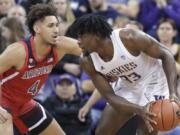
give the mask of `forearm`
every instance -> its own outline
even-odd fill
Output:
[[[114,94],[107,96],[106,98],[109,104],[113,106],[117,111],[124,111],[128,113],[133,113],[140,114],[141,110],[142,112],[142,107],[136,104],[130,102],[124,98],[116,95]]]
[[[76,76],[80,75],[81,69],[80,71],[80,66],[78,64],[70,63],[65,63],[63,67],[65,71],[66,71]]]
[[[176,85],[177,81],[177,72],[175,60],[174,61],[173,55],[170,54],[170,52],[167,52],[167,53],[163,58],[162,60],[163,68],[165,72],[168,84],[170,94],[175,94],[173,93],[177,94],[177,89]]]
[[[92,108],[92,106],[96,104],[97,101],[101,99],[102,96],[101,95],[97,90],[96,88],[93,93],[89,99],[86,104],[88,107],[88,108]]]
[[[115,92],[114,94],[112,87],[108,84],[110,83],[106,83],[105,80],[101,80],[101,84],[97,82],[99,81],[95,80],[99,78],[97,77],[93,79],[92,78],[93,82],[100,93],[108,102],[111,105],[118,111],[122,111],[122,110],[128,113],[135,113],[139,114],[140,110],[141,112],[142,107],[138,105],[132,103],[125,99],[125,98],[115,95]],[[104,85],[101,85],[102,84]]]

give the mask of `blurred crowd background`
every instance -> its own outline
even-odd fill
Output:
[[[7,46],[28,36],[29,36],[29,31],[26,25],[26,18],[31,6],[37,3],[43,3],[52,4],[57,8],[60,22],[59,28],[60,30],[60,35],[64,35],[75,38],[78,37],[72,27],[69,27],[75,19],[85,14],[92,13],[98,14],[104,16],[107,20],[107,21],[114,29],[126,27],[142,30],[155,38],[169,49],[172,53],[176,61],[178,76],[180,73],[180,21],[180,0],[0,0],[0,54],[4,51]],[[94,131],[106,103],[104,99],[99,100],[89,111],[85,121],[79,121],[78,116],[79,110],[85,105],[95,88],[92,82],[86,73],[81,68],[79,64],[79,58],[74,56],[66,55],[57,65],[52,72],[39,94],[34,98],[38,101],[54,116],[68,135],[94,135]],[[160,133],[163,135],[180,135],[180,130],[179,127],[167,133]]]

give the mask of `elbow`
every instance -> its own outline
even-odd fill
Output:
[[[113,104],[114,102],[114,96],[117,96],[115,94],[109,93],[108,94],[104,94],[104,98],[109,102],[107,103]]]
[[[169,50],[165,50],[160,56],[161,60],[164,61],[168,60],[169,61],[174,61],[175,62],[174,56],[173,55]]]

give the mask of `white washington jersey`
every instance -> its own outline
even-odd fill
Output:
[[[143,105],[150,101],[168,97],[168,87],[166,77],[163,69],[161,60],[160,60],[153,58],[142,52],[137,56],[134,56],[128,52],[128,51],[122,42],[119,36],[119,33],[120,29],[117,29],[112,32],[111,36],[110,36],[113,44],[114,52],[113,58],[110,61],[106,62],[102,60],[98,54],[98,53],[94,52],[90,54],[91,57],[96,71],[97,71],[107,76],[116,76],[120,79],[118,81],[112,84],[113,89],[116,94],[124,97],[130,101],[134,103],[139,103],[137,104]],[[144,101],[147,100],[146,102]]]

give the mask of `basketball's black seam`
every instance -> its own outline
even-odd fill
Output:
[[[173,104],[171,104],[171,105],[173,109],[173,120],[171,128],[172,129],[174,125],[175,117],[175,112]]]
[[[163,110],[163,101],[162,99],[161,106],[161,118],[163,129],[165,130],[163,118],[163,112],[162,114]]]

